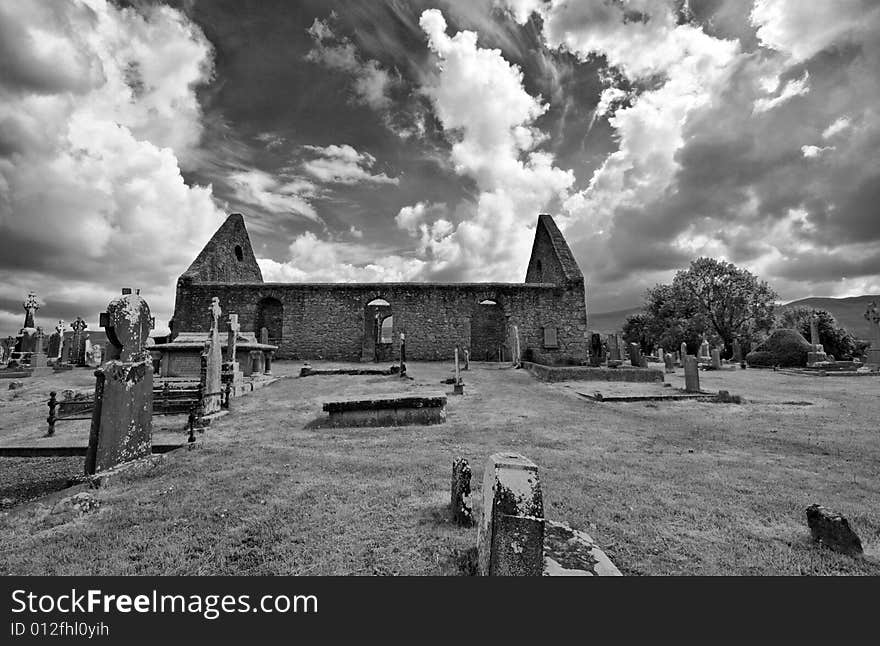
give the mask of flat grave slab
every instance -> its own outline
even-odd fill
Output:
[[[717,397],[718,392],[704,391],[697,393],[687,393],[682,388],[665,387],[661,384],[616,382],[598,384],[594,382],[570,382],[565,385],[581,396],[595,401],[608,402],[672,401],[681,400],[705,400]]]
[[[322,403],[322,409],[329,414],[329,422],[331,426],[390,426],[445,423],[446,419],[446,410],[447,396],[441,392],[420,392],[365,395],[344,398]]]

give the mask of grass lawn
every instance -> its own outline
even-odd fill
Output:
[[[127,475],[94,492],[101,508],[72,520],[55,523],[38,502],[23,503],[0,513],[0,574],[359,574],[459,574],[467,551],[475,544],[476,529],[460,529],[449,523],[448,507],[452,458],[461,455],[472,461],[475,492],[479,492],[486,456],[500,450],[520,452],[539,464],[547,516],[588,532],[626,575],[880,574],[880,378],[816,378],[756,369],[701,373],[703,389],[725,389],[746,399],[742,405],[696,402],[599,403],[579,397],[574,390],[596,389],[596,384],[545,384],[525,372],[497,364],[474,364],[464,373],[465,397],[450,397],[445,425],[360,429],[320,428],[321,403],[338,397],[409,390],[452,391],[439,382],[452,374],[450,363],[410,363],[412,381],[383,376],[313,376],[298,379],[299,362],[277,362],[272,370],[290,377],[234,401],[234,412],[208,428],[196,447],[169,453],[151,468]],[[810,543],[804,509],[816,501],[844,514],[862,539],[867,557],[853,560]],[[5,390],[0,395],[0,436],[23,433],[26,414],[34,418],[33,433],[44,432],[45,407],[16,408]],[[59,468],[80,472],[81,462],[65,458],[47,477],[57,478]],[[35,459],[24,471],[36,479],[44,465]],[[681,370],[667,379],[677,386],[684,384]]]

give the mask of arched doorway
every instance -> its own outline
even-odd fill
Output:
[[[262,329],[266,328],[268,335],[268,343],[280,346],[283,338],[283,305],[277,298],[271,297],[267,297],[262,299],[258,302],[256,315],[254,332],[258,341],[262,341]]]
[[[394,319],[390,303],[383,299],[377,298],[366,304],[364,311],[364,335],[361,360],[366,362],[383,361],[389,361],[393,359],[393,325]]]
[[[507,338],[506,320],[503,307],[494,300],[490,299],[485,299],[475,306],[471,319],[471,339],[470,360],[475,361],[504,361],[504,348]]]

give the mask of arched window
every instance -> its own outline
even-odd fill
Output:
[[[242,248],[240,245],[236,245],[234,249],[235,256],[237,260],[237,261],[242,262],[244,257]]]
[[[392,333],[393,329],[393,316],[388,316],[382,321],[380,335],[380,343],[392,343],[393,341]]]

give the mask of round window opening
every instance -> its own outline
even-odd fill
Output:
[[[241,246],[237,245],[236,245],[234,249],[235,256],[238,261],[242,261],[243,259],[243,250]]]

